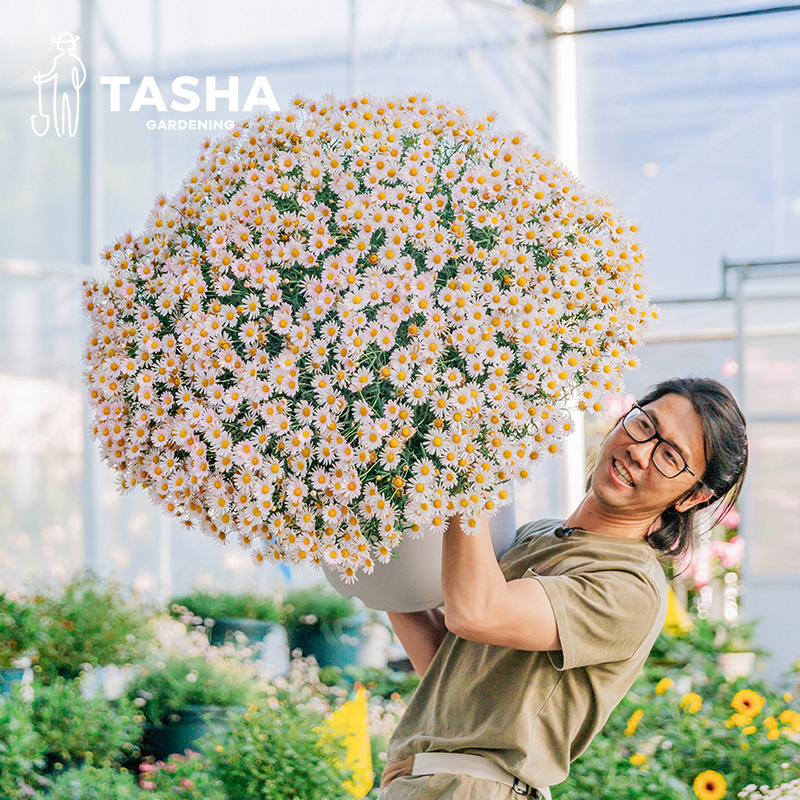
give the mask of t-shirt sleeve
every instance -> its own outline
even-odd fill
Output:
[[[608,568],[574,575],[537,575],[530,570],[528,576],[538,579],[544,588],[555,613],[562,649],[549,654],[554,666],[561,670],[626,660],[634,655],[658,622],[662,606],[662,592],[656,582],[646,573],[623,568]]]

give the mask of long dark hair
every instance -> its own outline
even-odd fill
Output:
[[[686,511],[679,513],[673,505],[662,513],[660,527],[647,535],[646,540],[655,550],[668,557],[679,557],[692,549],[696,512],[717,502],[721,506],[714,516],[720,517],[734,505],[741,491],[748,463],[748,450],[745,419],[735,399],[727,388],[715,380],[703,378],[676,378],[656,384],[637,404],[645,406],[668,394],[676,394],[689,400],[701,421],[704,438],[704,451],[706,467],[701,479],[691,491],[705,486],[714,493],[710,498]]]

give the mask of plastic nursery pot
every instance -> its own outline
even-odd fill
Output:
[[[376,564],[371,575],[359,573],[357,580],[351,584],[346,583],[339,572],[322,562],[321,567],[326,578],[333,588],[344,597],[357,597],[369,608],[391,612],[410,612],[438,608],[443,602],[441,583],[442,531],[428,530],[419,538],[404,536],[389,562]],[[495,553],[498,558],[513,546],[516,534],[515,507],[513,503],[505,506],[494,516],[488,520]]]
[[[219,731],[228,729],[228,713],[234,711],[245,711],[244,707],[196,706],[187,706],[171,713],[167,722],[161,727],[150,728],[145,732],[144,743],[147,752],[158,760],[166,760],[170,754],[183,754],[186,749],[198,750],[197,742],[210,731]]]
[[[209,641],[211,645],[220,646],[228,642],[236,642],[235,635],[239,631],[247,637],[247,646],[252,647],[263,646],[263,640],[276,623],[270,621],[256,620],[248,618],[221,618],[214,621],[210,634]]]
[[[290,652],[300,648],[304,656],[313,655],[320,667],[333,666],[344,668],[358,663],[358,655],[362,640],[361,630],[366,621],[363,617],[358,616],[345,620],[331,623],[291,626],[286,631]]]
[[[11,694],[14,688],[22,683],[25,670],[20,668],[10,667],[2,667],[0,670],[0,696],[7,696]]]

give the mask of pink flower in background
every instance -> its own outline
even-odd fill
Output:
[[[738,512],[734,507],[728,507],[721,516],[717,518],[716,523],[725,525],[729,530],[733,530],[739,527],[741,520],[740,514]]]
[[[713,576],[711,568],[711,549],[707,547],[701,547],[693,552],[689,565],[688,572],[693,579],[697,589],[700,589],[707,585],[711,582]]]
[[[628,393],[623,396],[616,394],[607,394],[603,399],[603,405],[605,406],[607,415],[616,421],[626,414],[637,402],[637,398],[632,394]]]
[[[725,377],[731,377],[736,375],[740,372],[740,367],[737,361],[732,358],[726,358],[721,367],[721,374]]]
[[[716,541],[712,542],[711,549],[712,554],[719,559],[724,569],[729,570],[736,568],[741,564],[744,558],[745,548],[745,541],[742,537],[737,535],[732,538],[730,542],[720,541]]]

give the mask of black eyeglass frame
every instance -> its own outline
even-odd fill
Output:
[[[627,435],[634,441],[638,443],[644,443],[655,439],[657,443],[653,449],[653,454],[661,442],[674,449],[684,462],[684,468],[672,476],[667,475],[659,468],[657,463],[653,459],[653,465],[666,479],[673,479],[678,477],[684,472],[688,472],[697,481],[702,484],[702,481],[688,466],[685,459],[674,444],[663,438],[658,431],[656,423],[644,409],[636,403],[631,408],[623,417],[621,421],[622,426]],[[634,410],[637,410],[645,416],[653,427],[654,433],[646,439],[642,440],[636,438],[629,430],[625,422]]]

